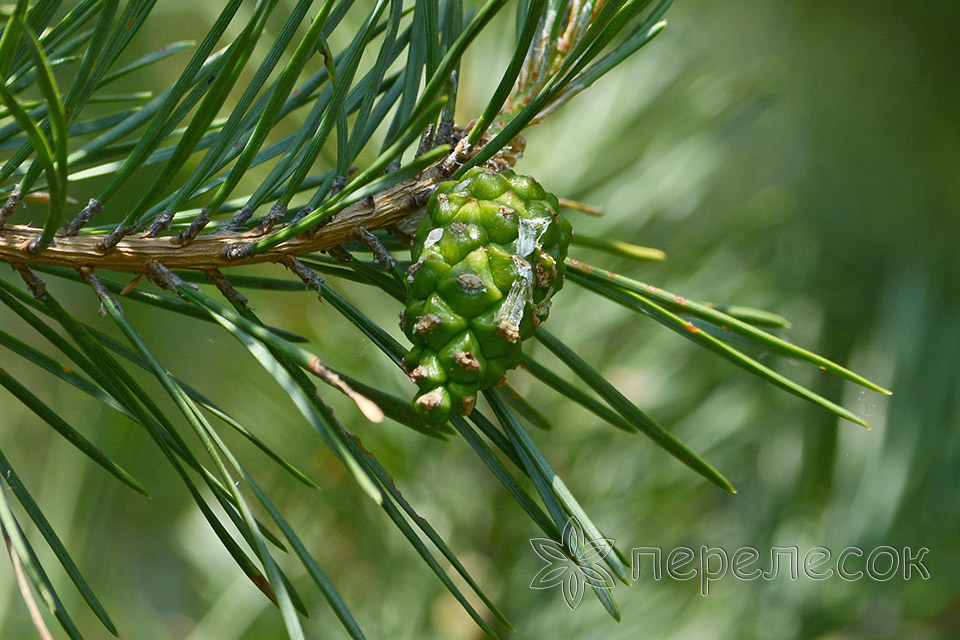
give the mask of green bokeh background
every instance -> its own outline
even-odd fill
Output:
[[[670,258],[662,264],[631,263],[581,249],[578,257],[696,299],[766,308],[791,318],[794,327],[783,334],[895,390],[891,399],[860,390],[809,367],[759,354],[763,362],[856,411],[873,425],[867,432],[769,386],[651,322],[569,285],[556,300],[549,328],[595,364],[632,399],[722,471],[740,493],[725,495],[645,440],[614,430],[518,371],[509,378],[553,421],[553,431],[531,434],[594,520],[622,546],[759,548],[764,569],[774,546],[822,547],[928,547],[929,580],[852,581],[778,578],[746,582],[726,576],[703,598],[697,581],[654,580],[647,566],[634,586],[614,588],[624,621],[616,625],[589,594],[574,612],[565,607],[559,591],[528,588],[541,563],[527,541],[540,533],[460,439],[436,443],[390,422],[371,426],[348,404],[330,395],[339,415],[392,472],[404,496],[435,526],[517,627],[516,639],[960,638],[960,257],[960,4],[949,2],[788,2],[684,0],[668,12],[670,26],[652,45],[528,134],[528,151],[518,167],[560,195],[604,207],[604,218],[569,214],[577,231],[663,248]],[[0,446],[44,509],[127,639],[225,639],[281,638],[280,616],[236,569],[148,438],[122,419],[1,352],[0,366],[9,369],[149,487],[151,500],[136,495],[93,467],[8,395],[0,395]],[[171,370],[224,406],[316,479],[322,490],[311,491],[291,481],[242,442],[237,448],[336,584],[370,638],[460,640],[482,635],[375,504],[367,499],[244,350],[222,331],[129,303],[126,310]],[[413,388],[351,325],[307,293],[250,296],[264,320],[308,336],[329,364],[407,397]],[[483,36],[463,64],[459,112],[463,122],[476,115],[506,62],[513,32],[507,19]],[[137,51],[203,33],[215,9],[173,0],[161,3]],[[0,571],[0,638],[34,637],[9,569]],[[283,559],[314,614],[306,624],[310,637],[347,637],[292,558]],[[395,303],[384,295],[331,279],[331,284],[398,336]],[[40,554],[72,613],[97,638],[97,625],[49,554]],[[50,283],[74,312],[106,329],[90,293],[77,285]],[[136,89],[165,86],[179,70],[175,63],[130,83]],[[41,345],[10,313],[0,310],[3,328]],[[72,195],[82,202],[97,190],[83,185]]]

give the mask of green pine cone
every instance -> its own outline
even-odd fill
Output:
[[[565,269],[564,261],[572,232],[571,223],[559,217],[557,197],[545,191],[534,179],[506,170],[496,173],[480,168],[470,169],[460,181],[441,182],[430,199],[415,238],[407,284],[407,304],[401,316],[401,328],[414,345],[404,362],[407,372],[420,391],[412,406],[431,425],[445,424],[450,414],[465,415],[472,411],[478,391],[494,387],[502,381],[506,372],[520,364],[521,344],[548,315],[552,296],[562,287]]]

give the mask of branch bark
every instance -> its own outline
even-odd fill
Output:
[[[179,244],[176,235],[155,237],[128,236],[109,251],[101,251],[97,246],[103,235],[58,236],[52,244],[34,255],[27,248],[43,230],[30,225],[7,225],[0,230],[0,261],[12,264],[41,265],[76,268],[85,267],[149,274],[150,264],[155,259],[171,269],[190,269],[207,270],[269,262],[282,262],[285,258],[325,250],[355,239],[358,229],[374,230],[391,228],[423,207],[427,196],[469,156],[459,147],[447,157],[415,177],[388,189],[375,196],[349,206],[335,215],[325,224],[278,245],[269,251],[236,259],[228,257],[228,249],[265,237],[255,231],[201,235],[185,247]],[[490,164],[497,169],[513,166],[522,154],[524,143],[520,137],[500,152]]]

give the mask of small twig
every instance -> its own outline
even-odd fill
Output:
[[[193,242],[201,231],[208,225],[211,219],[210,213],[207,207],[204,207],[196,219],[194,219],[188,228],[180,232],[175,242],[181,246],[185,246]]]
[[[262,220],[253,231],[253,235],[264,235],[270,232],[276,224],[282,220],[285,216],[288,208],[284,205],[274,204],[271,208],[269,212]]]
[[[83,280],[88,283],[95,292],[100,302],[99,313],[101,317],[107,316],[107,310],[106,306],[108,301],[116,308],[119,314],[124,314],[123,308],[116,302],[116,300],[96,274],[93,268],[86,266],[81,266],[78,270]]]
[[[344,189],[351,177],[355,174],[358,169],[358,166],[350,166],[347,171],[346,175],[340,175],[335,177],[332,184],[330,195],[332,196],[337,194]],[[386,171],[385,173],[390,173],[390,171]],[[399,164],[398,166],[395,168],[399,168]]]
[[[363,227],[358,227],[356,233],[357,237],[363,244],[369,248],[378,262],[385,270],[390,271],[396,267],[397,261],[375,235]]]
[[[150,270],[147,276],[158,285],[163,288],[171,291],[179,296],[184,297],[179,292],[179,288],[184,287],[189,287],[196,290],[200,288],[191,283],[187,283],[158,260],[154,260],[149,264]]]
[[[439,123],[434,141],[435,145],[440,145],[449,144],[453,145],[456,141],[454,134],[455,128],[455,121],[451,118],[441,118]]]
[[[87,282],[94,290],[102,302],[111,298],[112,298],[112,295],[96,274],[93,268],[86,266],[81,266],[78,270],[83,280]]]
[[[222,295],[230,302],[236,305],[240,305],[247,310],[252,310],[246,297],[230,283],[220,270],[212,269],[204,272],[214,283]]]
[[[0,229],[3,229],[6,222],[13,214],[15,212],[21,201],[20,185],[18,183],[14,188],[3,205],[0,208]]]
[[[336,195],[341,192],[348,182],[349,178],[345,175],[339,175],[334,178],[331,189],[330,194],[332,196]]]
[[[434,145],[434,125],[430,123],[422,135],[414,158],[418,158],[431,149]]]
[[[353,256],[344,247],[337,245],[339,246],[332,247],[327,250],[327,253],[341,264],[347,265],[354,260]]]
[[[283,259],[283,264],[293,272],[311,289],[317,292],[318,296],[322,301],[323,295],[322,290],[322,286],[325,280],[321,275],[315,272],[293,256],[288,256]]]
[[[91,198],[86,206],[78,213],[76,217],[59,231],[57,234],[63,237],[69,237],[76,236],[83,227],[90,222],[94,215],[101,212],[104,208],[102,203],[95,198]]]
[[[217,229],[217,233],[227,233],[238,232],[252,216],[255,210],[249,205],[246,205],[235,213],[229,221],[222,225]]]
[[[12,264],[13,269],[17,271],[33,295],[36,300],[41,301],[45,300],[46,296],[46,287],[45,282],[34,274],[25,264],[19,263]]]
[[[147,230],[141,236],[145,238],[153,238],[157,236],[168,229],[172,223],[174,215],[171,211],[164,210],[157,215]]]
[[[290,224],[295,224],[301,220],[314,211],[314,207],[305,206],[298,211],[290,220]]]

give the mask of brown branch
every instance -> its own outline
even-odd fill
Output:
[[[267,262],[283,262],[285,258],[329,249],[345,242],[355,240],[358,228],[373,230],[390,228],[420,209],[436,186],[451,175],[455,169],[471,155],[459,149],[419,175],[340,211],[325,224],[280,244],[266,252],[234,259],[228,258],[228,250],[262,238],[258,231],[234,232],[200,235],[192,243],[182,246],[177,235],[154,237],[131,236],[122,240],[112,249],[105,251],[97,247],[104,236],[97,235],[57,236],[52,244],[33,254],[27,248],[42,230],[30,225],[7,225],[0,230],[0,262],[78,268],[82,266],[136,273],[149,273],[151,261],[159,261],[169,268],[209,270]],[[522,138],[518,138],[501,152],[490,164],[498,169],[512,166],[521,155],[524,144]]]
[[[132,236],[121,241],[114,249],[104,252],[98,249],[100,235],[83,235],[56,238],[55,243],[34,254],[28,253],[27,248],[42,230],[24,225],[7,225],[0,234],[0,261],[76,268],[81,266],[147,274],[151,260],[158,260],[170,268],[207,270],[258,263],[279,261],[285,255],[298,255],[323,250],[354,239],[357,226],[378,229],[388,227],[414,212],[420,206],[413,195],[433,189],[436,183],[418,178],[400,184],[369,200],[359,202],[338,213],[329,223],[312,233],[306,233],[285,242],[266,252],[235,260],[227,258],[227,249],[256,240],[264,236],[250,232],[201,235],[188,245],[181,247],[177,236],[144,237]]]

